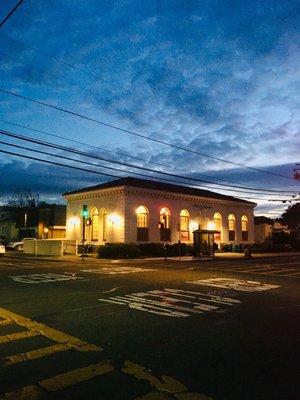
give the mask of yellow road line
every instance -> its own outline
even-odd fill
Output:
[[[33,350],[26,352],[10,356],[5,357],[4,360],[4,364],[7,366],[13,365],[18,363],[41,358],[49,356],[56,353],[66,351],[71,349],[71,347],[67,345],[63,344],[55,344],[55,345]]]
[[[40,334],[41,333],[33,331],[27,330],[22,332],[10,334],[2,336],[0,336],[0,344],[2,344],[18,340],[36,336]]]
[[[0,326],[4,326],[9,325],[13,323],[14,322],[8,319],[3,319],[5,320],[0,320]]]
[[[148,381],[150,385],[154,387],[158,390],[164,392],[172,393],[176,393],[180,392],[187,391],[187,388],[180,382],[168,376],[162,375],[161,380],[150,374],[143,366],[139,365],[127,360],[125,363],[125,367],[122,368],[122,371],[133,376],[137,379],[144,380]]]
[[[95,377],[103,375],[110,372],[114,370],[113,366],[107,361],[103,361],[103,362],[85,367],[76,369],[38,382],[38,385],[33,385],[27,386],[12,392],[5,393],[4,395],[0,395],[0,400],[36,400],[45,399],[45,390],[49,392],[58,391],[78,383],[86,381]]]
[[[176,394],[175,397],[179,400],[212,400],[214,399],[210,397],[203,394],[198,393],[194,393],[188,392],[189,393],[184,393]]]
[[[17,390],[16,391],[7,393],[3,395],[0,395],[0,400],[38,400],[42,398],[42,391],[37,386],[31,385],[30,385]]]
[[[158,392],[150,392],[140,397],[133,399],[136,400],[171,400],[171,397],[168,396],[162,393]]]
[[[65,388],[73,385],[77,383],[83,382],[95,377],[108,373],[114,370],[113,366],[108,362],[103,361],[103,362],[85,367],[76,369],[41,381],[40,380],[39,385],[46,389],[48,391],[54,391],[61,390]]]
[[[62,344],[65,344],[79,351],[85,352],[92,351],[102,351],[101,347],[88,343],[82,340],[49,327],[45,325],[19,315],[2,308],[0,308],[0,317],[4,319],[12,320],[19,325],[25,327],[31,331],[37,332],[42,335],[52,340]]]

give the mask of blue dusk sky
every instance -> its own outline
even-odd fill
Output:
[[[299,107],[300,80],[299,23],[300,1],[264,0],[257,1],[211,0],[64,0],[25,0],[0,30],[0,88],[79,113],[94,119],[205,154],[289,177],[300,160]],[[225,183],[267,189],[300,191],[300,181],[248,169],[156,143],[16,97],[0,91],[0,129],[73,148],[95,155],[167,172]],[[43,199],[53,202],[62,202],[61,193],[106,181],[111,178],[86,172],[73,170],[0,153],[0,202],[5,202],[15,190],[30,189]],[[0,141],[75,158],[77,162],[67,161],[0,143],[0,149],[122,176],[139,172],[156,178],[163,175],[140,171],[53,149],[1,135]],[[270,199],[289,199],[280,194],[268,195],[225,191],[221,187],[209,186],[212,190],[253,200],[258,203],[256,215],[279,216],[288,205]],[[0,22],[5,16],[18,0],[0,0]],[[78,162],[85,161],[115,167],[119,171],[111,171],[85,165]],[[44,132],[27,129],[23,126]]]

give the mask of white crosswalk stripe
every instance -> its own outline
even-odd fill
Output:
[[[222,272],[226,272],[242,274],[249,274],[271,276],[279,276],[295,278],[300,278],[300,262],[295,263],[294,261],[290,263],[282,264],[259,264],[239,265],[223,265],[225,264],[219,265],[207,266],[198,269],[209,270],[214,270]],[[299,264],[299,268],[295,267]],[[198,268],[193,269],[197,270]]]

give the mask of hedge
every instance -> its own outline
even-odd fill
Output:
[[[163,244],[157,243],[128,244],[120,243],[108,243],[103,246],[98,246],[98,254],[99,258],[110,258],[114,259],[123,258],[154,257],[164,257],[164,248]],[[174,244],[166,244],[166,253],[168,257],[177,256],[179,255],[179,244],[178,243]],[[193,246],[185,244],[180,245],[181,256],[192,255],[193,250]]]

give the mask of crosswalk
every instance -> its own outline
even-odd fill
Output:
[[[222,272],[226,272],[242,274],[250,274],[266,276],[276,276],[296,278],[300,278],[300,262],[292,263],[280,264],[261,264],[235,265],[221,264],[207,265],[198,267],[187,268],[187,270],[214,270]]]
[[[214,400],[203,394],[190,392],[184,384],[170,376],[164,375],[160,376],[150,372],[149,368],[127,360],[122,364],[117,366],[111,361],[103,357],[103,349],[99,346],[85,342],[85,341],[33,320],[0,307],[0,354],[4,355],[7,344],[19,344],[15,348],[24,347],[24,351],[17,354],[12,354],[0,357],[0,400],[20,400],[77,399],[95,398],[87,394],[90,387],[96,384],[97,397],[106,400],[114,399],[119,400],[124,400],[124,390],[111,383],[122,376],[122,385],[127,384],[126,390],[132,391],[135,395],[126,395],[127,400],[142,400],[201,399]],[[13,369],[22,367],[25,373],[29,365],[31,372],[26,379],[27,385],[20,387]],[[45,369],[45,360],[51,363],[51,357],[56,356],[56,361],[52,364],[57,372],[51,373],[44,371],[44,377],[41,377],[41,361]],[[35,348],[28,349],[28,339],[37,340],[42,337],[49,342],[47,346],[41,347],[37,344],[30,346]],[[74,358],[74,352],[80,353],[81,359]],[[57,361],[57,357],[64,355],[61,363]],[[140,381],[145,382],[141,388]]]
[[[145,292],[140,292],[129,294],[122,296],[115,296],[98,299],[99,301],[109,303],[126,306],[133,309],[163,316],[179,318],[211,312],[217,311],[221,308],[237,305],[242,302],[238,299],[221,296],[217,296],[195,291],[183,290],[170,288],[166,288],[161,290],[152,290]]]

